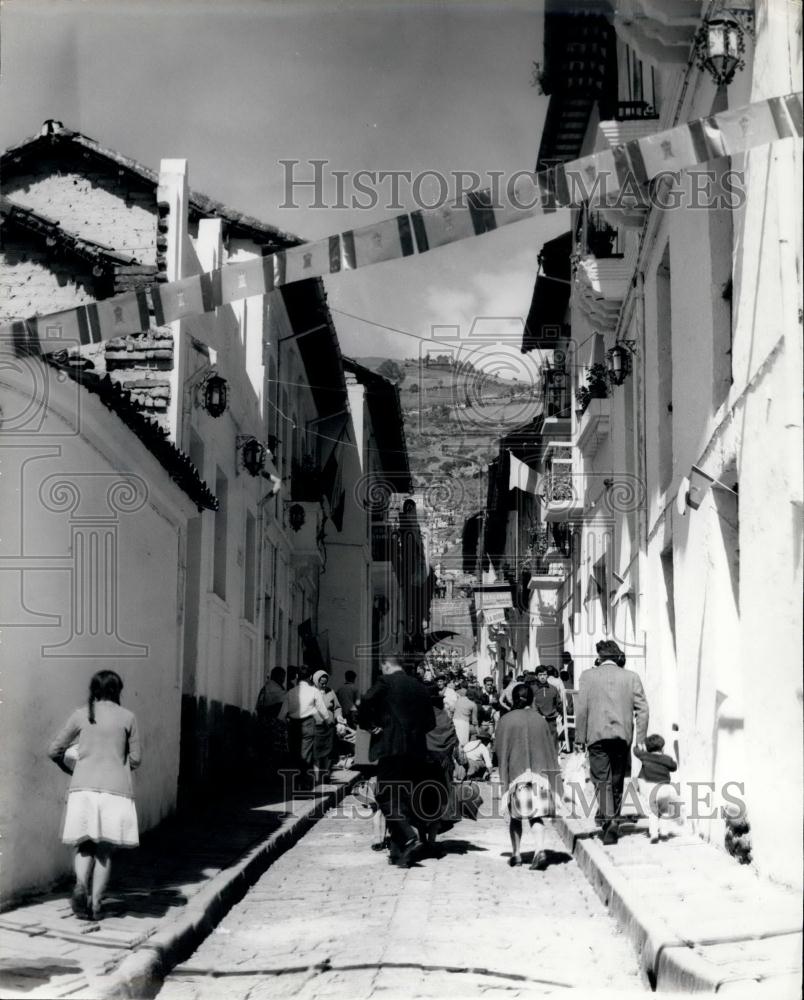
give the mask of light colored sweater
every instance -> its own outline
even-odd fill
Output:
[[[88,707],[84,706],[75,710],[51,744],[48,753],[52,760],[59,760],[69,746],[78,743],[78,759],[71,779],[70,790],[92,790],[133,797],[131,771],[139,766],[141,759],[141,749],[135,716],[132,712],[110,701],[97,701],[94,706],[95,723],[90,723]]]

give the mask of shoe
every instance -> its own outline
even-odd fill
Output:
[[[619,837],[617,825],[615,823],[604,825],[602,832],[601,839],[604,845],[612,845],[617,844]]]
[[[70,905],[73,913],[78,919],[87,920],[91,919],[89,911],[89,904],[86,892],[81,886],[76,885],[73,890],[70,900]]]
[[[410,868],[413,862],[413,856],[420,843],[416,837],[411,837],[403,846],[399,852],[395,862],[396,866],[402,868]]]
[[[387,849],[387,843],[384,841],[376,843],[371,845],[371,850],[375,852],[381,852]]]
[[[89,903],[89,918],[94,922],[100,922],[103,918],[103,902],[101,901],[96,906]]]
[[[548,857],[546,851],[541,851],[536,853],[530,865],[530,870],[543,871],[548,867]]]
[[[523,865],[522,859],[520,855],[516,854],[509,857],[508,862],[509,867],[515,867]]]
[[[659,835],[650,837],[650,843],[653,844],[658,844],[661,838]]]

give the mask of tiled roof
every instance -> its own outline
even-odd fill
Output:
[[[103,244],[88,240],[63,228],[58,221],[16,203],[6,197],[0,197],[0,217],[2,221],[16,224],[51,243],[56,244],[79,257],[91,261],[102,259],[111,263],[124,264],[137,264],[137,259],[131,255],[123,253]]]
[[[71,361],[66,352],[44,356],[47,363],[80,384],[89,392],[98,396],[102,403],[118,417],[143,443],[165,469],[171,478],[196,505],[199,511],[206,509],[218,510],[218,500],[201,478],[197,469],[188,456],[171,442],[166,431],[155,422],[144,415],[130,392],[124,389],[107,375],[101,376],[92,370],[91,363],[82,358]]]
[[[131,158],[103,146],[95,140],[76,131],[66,128],[60,121],[46,120],[39,133],[7,149],[0,158],[0,170],[6,179],[17,173],[30,161],[34,161],[45,152],[52,152],[57,145],[71,145],[118,168],[133,174],[155,187],[158,183],[158,172]],[[189,214],[198,218],[218,217],[224,220],[232,230],[263,245],[278,249],[299,245],[303,240],[246,214],[233,210],[199,192],[190,192]]]

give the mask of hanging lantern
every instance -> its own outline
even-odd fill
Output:
[[[607,352],[608,364],[608,372],[610,381],[616,385],[622,385],[631,370],[631,363],[629,351],[623,344],[618,342]]]
[[[294,532],[298,532],[305,523],[306,517],[305,509],[302,505],[297,503],[292,505],[288,510],[288,518],[290,526]]]
[[[204,409],[214,418],[218,418],[226,411],[228,403],[228,384],[224,378],[213,372],[204,380],[201,397]]]
[[[259,475],[262,471],[264,467],[266,458],[266,448],[256,438],[250,437],[244,443],[241,450],[243,466],[250,475],[255,476]]]
[[[737,70],[745,68],[745,31],[737,19],[729,11],[721,11],[711,17],[702,24],[695,37],[695,48],[698,68],[708,70],[717,86],[729,85]]]

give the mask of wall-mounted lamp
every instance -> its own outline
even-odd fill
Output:
[[[615,385],[622,385],[632,369],[632,356],[635,352],[634,341],[621,340],[616,342],[614,346],[607,352],[607,364],[609,379]]]
[[[261,473],[266,463],[267,451],[264,445],[252,436],[237,436],[236,441],[236,447],[244,469],[251,475],[256,477]]]
[[[226,411],[228,403],[228,382],[214,371],[210,371],[198,386],[196,401],[198,406],[202,406],[213,418],[218,418]]]
[[[753,18],[751,12],[722,9],[709,17],[699,28],[694,39],[695,52],[698,68],[709,72],[717,86],[729,85],[737,70],[742,70],[745,66],[745,36],[752,33]]]
[[[301,504],[295,503],[290,506],[288,510],[288,519],[290,526],[294,532],[298,532],[305,523],[306,519],[306,513],[304,508]]]

